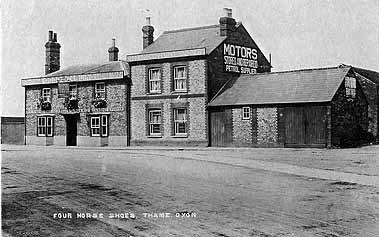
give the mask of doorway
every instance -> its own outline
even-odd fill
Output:
[[[232,118],[232,112],[231,108],[215,108],[210,111],[210,146],[221,147],[228,146],[232,145],[233,139],[232,135],[233,131]]]
[[[67,115],[65,116],[66,124],[66,145],[69,146],[76,146],[77,144],[77,124],[78,116],[76,115]]]

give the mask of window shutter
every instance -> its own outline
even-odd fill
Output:
[[[163,70],[161,65],[159,68],[159,70],[160,76],[159,74],[160,80],[160,93],[163,94],[164,93],[163,82]]]
[[[145,128],[146,136],[149,136],[150,135],[149,130],[149,109],[148,104],[145,104]]]
[[[163,103],[160,104],[161,113],[161,117],[160,130],[162,137],[164,136],[164,114],[163,107]]]
[[[108,99],[107,97],[107,93],[108,87],[107,89],[108,85],[106,84],[109,84],[104,81],[104,96],[105,98],[103,99],[107,100]]]
[[[187,62],[186,65],[185,69],[186,71],[185,70],[186,78],[186,89],[188,93],[190,91],[189,84],[189,67]]]
[[[189,128],[190,124],[189,113],[189,105],[187,102],[186,107],[186,125],[185,129],[186,128],[185,132],[186,132],[188,136],[189,134]]]
[[[149,92],[149,69],[146,65],[145,67],[145,93],[148,94]]]
[[[174,67],[176,67],[172,64],[170,64],[170,76],[169,74],[170,80],[170,92],[173,92],[174,90]]]
[[[171,135],[172,136],[176,135],[175,134],[175,124],[174,120],[175,122],[174,118],[175,119],[174,115],[175,117],[174,112],[174,106],[171,102],[169,110],[170,115],[169,113],[170,119]]]

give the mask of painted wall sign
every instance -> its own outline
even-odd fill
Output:
[[[21,85],[24,86],[43,84],[67,83],[72,82],[92,81],[101,80],[122,79],[124,75],[124,71],[116,71],[114,72],[93,73],[87,74],[68,75],[62,76],[44,77],[36,78],[22,79],[21,81]]]
[[[244,74],[254,74],[257,72],[258,64],[257,58],[258,54],[256,49],[251,48],[228,43],[224,43],[223,59],[224,59],[225,72],[232,72]]]

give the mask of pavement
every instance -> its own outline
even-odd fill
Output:
[[[328,180],[336,180],[351,183],[379,187],[379,173],[374,175],[362,174],[358,174],[350,172],[343,172],[339,171],[305,167],[300,163],[296,165],[286,164],[279,162],[274,162],[228,156],[201,156],[185,155],[181,154],[182,159],[187,159],[210,162],[221,164],[226,164],[248,168],[258,169],[289,174],[301,176],[310,177]],[[319,152],[330,153],[330,155],[341,150],[315,149],[274,148],[249,148],[227,147],[223,148],[209,147],[187,147],[145,146],[123,147],[73,147],[51,146],[38,146],[2,145],[1,150],[17,150],[36,151],[54,149],[76,150],[107,151],[171,151],[175,152],[180,151],[200,151],[213,152],[211,151],[225,152],[230,151],[238,153],[245,152],[261,152],[274,151],[282,154],[288,153],[290,154],[297,151],[301,151],[313,154]],[[369,154],[377,158],[379,164],[379,145],[367,147],[350,149],[343,149],[344,153],[348,153],[357,152],[363,154]],[[370,150],[370,154],[366,152]]]

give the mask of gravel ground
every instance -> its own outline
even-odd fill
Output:
[[[321,173],[326,170],[345,175],[353,174],[365,179],[379,179],[379,148],[375,146],[353,149],[334,150],[316,149],[185,149],[171,148],[101,149],[13,146],[2,146],[2,232],[10,236],[379,236],[379,186],[365,185],[336,178],[316,178],[312,175],[291,171],[278,171],[277,167],[307,167],[312,171]],[[72,218],[58,218],[57,213],[71,214]],[[89,213],[88,218],[77,218],[84,213]],[[119,214],[116,219],[112,214]]]

